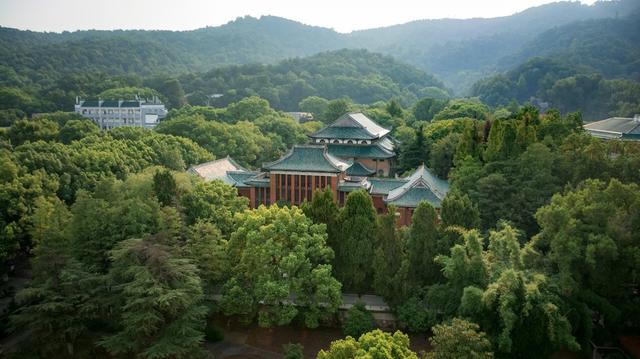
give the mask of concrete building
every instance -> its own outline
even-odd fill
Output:
[[[584,125],[584,129],[589,133],[595,137],[603,139],[612,139],[631,140],[640,141],[640,115],[636,115],[632,118],[615,117],[590,123]]]
[[[156,97],[150,101],[137,99],[135,100],[86,100],[76,99],[75,112],[94,121],[101,129],[106,129],[124,126],[131,126],[151,128],[158,124],[160,120],[167,116],[167,111],[164,105]]]

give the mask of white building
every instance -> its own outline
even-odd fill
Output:
[[[123,126],[133,126],[151,128],[158,124],[160,120],[167,116],[167,111],[164,105],[156,97],[152,101],[142,100],[84,100],[76,99],[75,112],[94,121],[101,129],[106,129]]]

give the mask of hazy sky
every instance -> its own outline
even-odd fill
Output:
[[[551,2],[551,0],[357,0],[316,0],[312,1],[294,0],[157,0],[153,1],[145,0],[0,0],[0,26],[41,31],[57,31],[87,29],[156,29],[187,30],[224,24],[240,16],[249,15],[257,17],[264,15],[276,15],[312,25],[327,27],[342,32],[397,24],[419,19],[489,17],[509,15],[529,7]],[[582,3],[592,4],[595,0],[581,0]]]

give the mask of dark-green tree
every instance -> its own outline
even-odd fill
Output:
[[[130,239],[120,242],[112,253],[113,264],[108,276],[113,286],[112,298],[116,331],[99,341],[100,345],[113,355],[133,355],[143,358],[191,358],[201,353],[207,309],[203,304],[204,299],[202,285],[196,266],[187,259],[181,257],[174,247],[164,244],[165,239],[158,236],[141,239]]]
[[[336,273],[346,290],[363,293],[370,289],[372,277],[371,259],[374,255],[374,243],[377,231],[377,220],[371,197],[363,190],[358,190],[348,194],[344,208],[340,211],[339,222],[340,232],[338,236],[339,240],[336,255]]]

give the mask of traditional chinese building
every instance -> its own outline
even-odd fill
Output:
[[[188,171],[208,180],[218,179],[237,188],[239,195],[249,198],[251,207],[281,203],[299,205],[306,201],[310,201],[315,191],[330,188],[336,201],[343,206],[349,192],[362,189],[368,192],[378,213],[384,213],[388,204],[393,204],[397,209],[399,225],[408,225],[414,210],[421,201],[427,201],[438,210],[448,190],[448,183],[436,177],[425,167],[421,166],[411,175],[405,178],[394,178],[374,177],[392,172],[395,157],[392,140],[387,137],[389,131],[379,126],[362,114],[347,114],[331,125],[311,135],[312,144],[295,146],[286,154],[277,160],[263,165],[260,171],[247,170],[228,157],[191,167]]]

